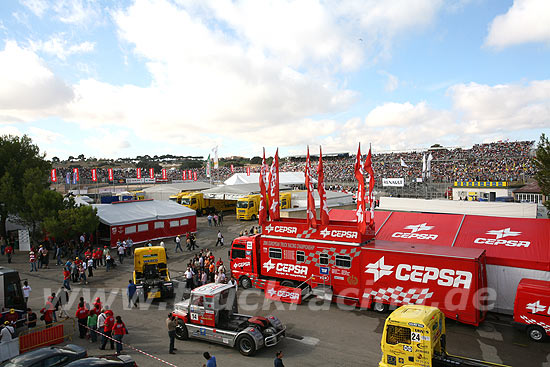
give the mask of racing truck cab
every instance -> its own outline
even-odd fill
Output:
[[[192,290],[190,298],[176,304],[172,314],[177,318],[176,337],[181,340],[192,338],[200,339],[237,348],[244,356],[252,356],[259,348],[275,346],[284,338],[286,328],[276,316],[258,317],[239,314],[235,287],[230,285],[210,283]]]
[[[166,253],[164,248],[160,246],[154,246],[134,249],[134,266],[133,279],[137,289],[138,296],[148,298],[168,298],[174,296],[174,287],[167,268]]]

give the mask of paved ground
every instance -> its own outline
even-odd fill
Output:
[[[246,297],[246,303],[252,309],[245,312],[256,315],[276,314],[288,327],[289,338],[285,339],[276,349],[282,349],[285,354],[284,361],[286,366],[377,366],[380,359],[380,339],[385,316],[370,311],[344,310],[334,305],[323,305],[316,303],[318,310],[312,311],[306,304],[292,308],[287,304],[276,304],[265,301],[262,294],[258,293]],[[177,355],[168,355],[168,339],[164,321],[172,305],[163,303],[154,303],[147,309],[123,309],[123,295],[132,271],[132,259],[127,259],[125,263],[107,274],[103,268],[97,270],[89,285],[80,289],[74,286],[71,297],[77,300],[81,296],[90,299],[98,295],[111,306],[116,315],[121,315],[131,333],[123,340],[133,346],[179,366],[200,366],[204,363],[202,352],[207,351],[216,356],[219,366],[272,366],[275,349],[260,350],[255,357],[243,357],[236,350],[199,341],[176,341]],[[492,314],[481,327],[477,328],[448,321],[448,348],[451,353],[517,366],[550,366],[550,343],[534,344],[521,332],[510,326],[510,317]],[[22,279],[27,279],[33,289],[29,305],[36,310],[44,305],[44,294],[49,294],[49,289],[60,287],[62,278],[60,266],[34,273],[28,273],[27,254],[17,254],[11,267],[19,269]],[[174,254],[174,243],[170,240],[166,242],[169,251],[169,268],[173,277],[181,276],[191,254]],[[201,248],[213,248],[218,228],[209,228],[204,218],[199,218],[198,223],[199,228],[198,243]],[[251,223],[235,222],[234,217],[228,216],[222,229],[227,244],[242,230],[250,227]],[[135,359],[139,366],[161,366],[162,364],[134,351],[127,350]],[[90,355],[100,355],[98,347],[76,337],[73,342],[87,347]],[[213,250],[217,258],[221,256],[227,264],[227,245]],[[6,258],[1,257],[0,265],[6,266]],[[76,302],[71,309],[71,315],[76,311]]]

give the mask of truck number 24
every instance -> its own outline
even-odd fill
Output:
[[[413,332],[412,333],[411,338],[412,342],[420,342],[421,340],[421,333]]]

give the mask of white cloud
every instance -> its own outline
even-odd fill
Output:
[[[36,143],[40,146],[49,145],[55,142],[55,141],[63,136],[62,134],[49,130],[44,129],[36,127],[29,127],[28,131],[30,136],[33,140]]]
[[[46,0],[20,0],[21,3],[28,8],[31,12],[35,14],[36,16],[41,17],[47,9],[48,8],[48,4]]]
[[[10,125],[0,125],[0,137],[1,135],[5,135],[22,136],[23,135],[17,127]]]
[[[65,34],[52,35],[47,41],[31,41],[31,46],[34,51],[40,51],[57,57],[62,60],[66,60],[67,57],[75,54],[88,53],[93,51],[95,47],[95,43],[87,41],[76,44],[71,44],[64,38]]]
[[[550,43],[550,2],[547,0],[514,0],[514,3],[507,13],[496,17],[489,27],[489,33],[484,44],[491,46],[498,48],[502,48],[523,43],[536,42],[541,42]]]
[[[30,50],[19,47],[15,41],[7,41],[4,50],[0,51],[0,115],[9,115],[22,120],[43,117],[54,108],[62,106],[73,98],[73,90],[51,72],[39,57]]]
[[[64,23],[71,24],[87,24],[97,19],[100,13],[99,6],[97,2],[89,0],[57,0],[52,7],[56,13],[59,20]]]
[[[399,84],[399,80],[397,76],[393,75],[388,72],[382,70],[378,72],[380,73],[378,74],[383,75],[387,77],[387,81],[385,85],[385,90],[389,92],[393,92],[394,91],[398,88]]]
[[[95,154],[100,157],[106,157],[110,158],[121,157],[126,153],[121,150],[128,149],[131,145],[128,139],[129,133],[123,130],[115,131],[103,129],[99,129],[94,132],[95,134],[84,139],[84,143],[90,151],[96,152]]]

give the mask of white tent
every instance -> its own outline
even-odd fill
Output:
[[[166,184],[162,184],[153,186],[143,189],[146,199],[163,200],[169,200],[169,196],[176,195],[183,191],[200,191],[213,187],[210,183],[198,181],[189,181],[189,182]]]
[[[305,185],[305,176],[304,172],[279,172],[279,181],[280,185]],[[223,182],[226,185],[235,185],[257,183],[259,182],[259,173],[251,173],[249,176],[245,173],[236,173]],[[317,182],[314,178],[313,181],[315,183]]]

